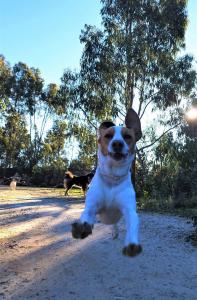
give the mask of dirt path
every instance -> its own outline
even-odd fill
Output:
[[[70,225],[79,215],[83,207],[83,202],[79,199],[49,198],[47,193],[40,195],[33,192],[24,195],[19,193],[15,200],[10,191],[5,198],[1,197],[2,191],[0,191],[0,207],[0,224],[1,228],[0,237],[0,299],[45,299],[86,300],[128,300],[179,299],[193,300],[197,299],[197,249],[190,244],[185,242],[185,237],[192,229],[192,224],[183,218],[156,214],[140,213],[141,229],[141,243],[143,247],[143,253],[135,258],[129,258],[122,256],[121,252],[125,233],[123,224],[121,227],[121,232],[118,240],[111,240],[111,227],[99,224],[95,226],[93,235],[84,240],[73,240],[70,233]]]

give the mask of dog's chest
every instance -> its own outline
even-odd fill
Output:
[[[132,186],[131,181],[129,175],[128,176],[124,181],[119,184],[115,185],[111,185],[105,182],[101,186],[102,195],[100,204],[99,217],[100,221],[105,224],[113,224],[117,223],[122,216],[122,203],[125,199],[126,201],[128,200],[125,194],[126,189],[132,189]],[[123,201],[119,201],[121,198]]]

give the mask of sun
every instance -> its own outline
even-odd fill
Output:
[[[186,116],[188,120],[192,121],[197,120],[197,108],[195,107],[191,108],[191,109],[187,111]]]

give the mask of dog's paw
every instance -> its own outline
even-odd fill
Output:
[[[124,255],[128,256],[133,257],[141,253],[142,252],[142,248],[141,245],[131,244],[127,245],[129,246],[124,247],[122,251],[123,255]]]
[[[92,234],[92,228],[94,227],[86,222],[84,223],[78,223],[76,222],[72,224],[72,234],[73,238],[79,239],[83,239],[87,237],[88,235]]]

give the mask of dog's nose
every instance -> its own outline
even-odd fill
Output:
[[[122,141],[118,140],[114,140],[112,143],[112,147],[115,152],[121,152],[124,145]]]

